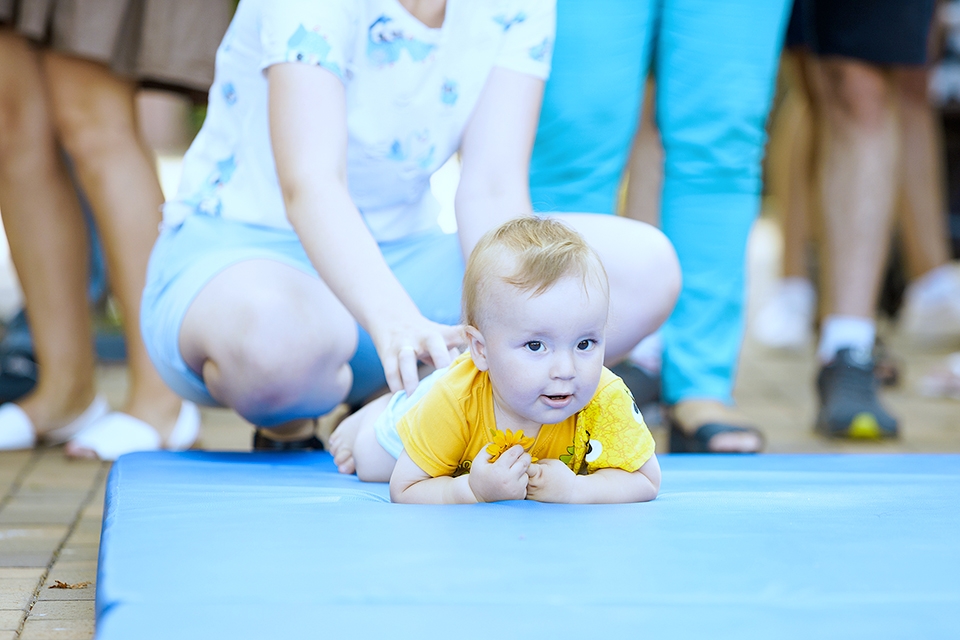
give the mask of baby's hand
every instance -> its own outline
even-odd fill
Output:
[[[506,451],[493,463],[489,462],[491,456],[484,447],[473,460],[468,481],[469,486],[479,503],[513,499],[520,500],[526,498],[528,473],[531,458],[520,445],[515,445]]]
[[[544,502],[567,503],[572,502],[576,486],[577,477],[569,467],[558,459],[544,459],[529,465],[526,497],[529,499]]]

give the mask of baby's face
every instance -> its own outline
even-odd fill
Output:
[[[608,301],[605,291],[588,279],[586,291],[580,277],[565,277],[540,295],[534,295],[502,282],[492,284],[482,330],[486,365],[492,383],[499,420],[503,419],[510,424],[498,424],[499,429],[525,428],[561,422],[583,408],[596,392],[602,369]]]

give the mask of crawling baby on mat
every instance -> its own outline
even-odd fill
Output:
[[[484,235],[467,262],[463,286],[463,303],[469,351],[423,380],[411,396],[402,391],[378,399],[345,420],[331,436],[331,449],[339,470],[369,481],[389,481],[392,501],[409,503],[472,503],[525,498],[544,502],[601,503],[649,501],[657,496],[661,476],[653,439],[626,385],[603,365],[605,330],[609,306],[607,276],[597,255],[575,231],[550,218],[525,217],[510,221]]]

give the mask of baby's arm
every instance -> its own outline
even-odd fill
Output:
[[[614,468],[600,469],[589,475],[576,475],[563,463],[558,460],[546,459],[530,465],[526,498],[543,502],[584,503],[624,503],[650,501],[658,495],[661,473],[657,459],[654,455],[634,473]]]
[[[390,481],[390,493],[392,502],[431,504],[464,504],[514,499],[521,500],[526,496],[528,469],[530,465],[530,455],[524,452],[522,446],[516,445],[502,454],[494,464],[489,464],[490,454],[483,448],[472,462],[470,473],[455,478],[450,476],[431,477],[414,462],[405,451],[400,455]]]

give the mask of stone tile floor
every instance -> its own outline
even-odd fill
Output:
[[[109,464],[65,459],[60,448],[0,454],[0,640],[88,639],[93,635],[96,568],[104,489]],[[902,418],[903,438],[891,443],[853,443],[824,441],[810,432],[815,410],[814,374],[816,369],[812,352],[789,354],[766,351],[748,342],[742,358],[737,397],[744,411],[765,428],[769,452],[960,452],[960,401],[923,399],[914,391],[917,378],[927,369],[941,360],[947,351],[920,351],[900,342],[895,335],[887,338],[893,352],[903,362],[903,379],[900,387],[883,392],[887,403]],[[219,450],[248,450],[250,440],[250,427],[226,410],[205,410],[201,447]],[[121,403],[125,387],[124,368],[113,366],[99,369],[99,384],[115,407]],[[58,581],[77,588],[69,589],[49,588]],[[659,442],[666,443],[665,432],[654,430]]]

